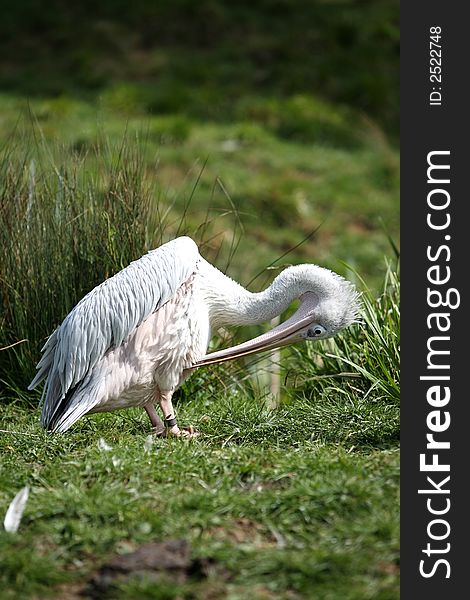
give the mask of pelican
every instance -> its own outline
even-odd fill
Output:
[[[45,379],[41,403],[41,424],[50,432],[64,432],[85,414],[139,406],[145,409],[156,433],[191,437],[198,433],[178,426],[172,402],[172,394],[196,368],[299,342],[324,339],[332,336],[355,321],[359,310],[358,294],[352,284],[330,270],[311,264],[292,266],[284,269],[267,289],[258,293],[250,292],[217,269],[202,257],[195,242],[184,235],[151,251],[96,287],[80,300],[45,343],[35,376],[28,389],[32,390]],[[248,325],[266,322],[279,315],[297,298],[300,302],[298,309],[289,319],[258,337],[227,349],[206,354],[212,332],[223,326]],[[156,413],[156,404],[161,408],[164,420]]]

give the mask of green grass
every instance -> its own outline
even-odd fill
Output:
[[[187,584],[163,596],[153,581],[129,580],[122,585],[141,592],[129,596],[129,591],[117,597],[182,598],[246,598],[397,598],[398,558],[398,448],[349,447],[349,440],[322,442],[316,432],[331,426],[328,414],[305,420],[306,403],[293,404],[289,410],[267,411],[252,399],[236,395],[204,402],[201,393],[190,404],[179,404],[180,421],[192,421],[203,434],[191,444],[175,440],[156,440],[148,453],[143,449],[148,432],[143,412],[131,411],[82,420],[67,436],[47,436],[38,428],[36,412],[14,404],[4,407],[2,426],[18,433],[2,434],[1,505],[5,507],[19,488],[28,483],[31,487],[30,499],[17,535],[0,532],[1,581],[4,597],[61,597],[61,591],[87,581],[105,559],[148,542],[182,537],[191,542],[193,557],[209,557],[215,561],[214,573],[206,580]],[[103,438],[113,448],[109,451],[99,450],[98,439]],[[381,414],[382,428],[387,429],[388,414]]]

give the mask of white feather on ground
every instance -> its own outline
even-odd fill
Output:
[[[4,520],[4,529],[10,533],[16,533],[19,527],[21,520],[29,495],[29,486],[26,486],[20,490],[10,504],[7,510]]]

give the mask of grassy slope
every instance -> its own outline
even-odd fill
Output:
[[[46,179],[54,197],[60,198],[57,172],[81,170],[99,198],[106,186],[97,174],[105,172],[93,149],[107,139],[115,149],[127,134],[127,146],[137,145],[142,161],[142,185],[155,209],[148,218],[147,244],[153,246],[159,234],[159,216],[169,208],[165,236],[175,234],[190,196],[184,229],[195,233],[207,214],[218,217],[208,234],[222,232],[229,241],[239,222],[233,215],[220,216],[236,206],[246,233],[228,272],[245,284],[260,270],[320,225],[316,236],[283,260],[317,262],[345,274],[341,259],[355,267],[373,289],[380,289],[390,246],[382,227],[398,241],[398,154],[388,136],[397,129],[396,3],[365,2],[358,12],[355,1],[301,3],[302,10],[290,11],[288,2],[280,1],[269,28],[250,2],[239,9],[204,1],[195,15],[192,2],[122,3],[122,19],[117,19],[114,0],[90,24],[85,3],[82,14],[51,8],[36,27],[33,3],[17,3],[1,26],[7,27],[0,65],[0,131],[3,149],[24,161],[23,184],[1,197],[13,202],[27,199],[33,172],[39,188]],[[209,578],[176,586],[171,582],[136,579],[123,584],[113,597],[127,598],[392,599],[398,598],[398,412],[395,374],[384,359],[383,380],[393,379],[390,393],[357,379],[316,379],[316,374],[347,367],[328,357],[326,346],[319,359],[313,351],[300,351],[288,364],[300,387],[284,395],[285,404],[271,411],[250,387],[225,390],[215,369],[208,369],[179,395],[180,420],[196,425],[204,435],[191,444],[156,440],[149,452],[143,450],[149,427],[144,414],[136,411],[86,418],[65,437],[47,437],[38,427],[36,409],[23,400],[25,391],[2,393],[1,429],[0,438],[0,515],[22,485],[31,485],[30,499],[17,536],[0,531],[0,586],[2,597],[74,598],[104,560],[146,542],[181,537],[190,540],[194,556],[214,558],[216,564]],[[36,271],[52,277],[36,287],[60,296],[60,311],[43,310],[41,323],[62,320],[79,289],[106,270],[120,268],[119,249],[100,263],[90,259],[101,239],[84,243],[87,274],[74,281],[51,265]],[[27,310],[24,327],[1,331],[0,347],[21,338],[30,339],[25,361],[9,371],[21,382],[46,331],[30,331]],[[367,354],[374,369],[381,365],[381,351],[371,357],[370,345],[377,336],[363,337],[355,330],[338,348],[352,361]],[[397,350],[398,325],[392,322],[386,344]],[[214,260],[221,236],[203,249]],[[149,18],[145,11],[159,6],[165,19]],[[110,452],[99,449],[100,437],[113,447]],[[173,18],[173,11],[188,10],[183,20]],[[54,252],[65,253],[63,235]],[[129,32],[134,28],[145,34],[141,40]],[[54,289],[55,274],[64,288]],[[18,23],[25,27],[25,35],[18,36]],[[262,277],[251,288],[263,287]],[[107,231],[119,242],[119,232]],[[388,318],[381,314],[379,330]],[[37,301],[29,310],[42,310]]]

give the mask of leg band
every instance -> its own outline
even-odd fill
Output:
[[[171,428],[177,424],[176,418],[173,418],[169,419],[165,418],[163,421],[164,424],[166,428]]]

